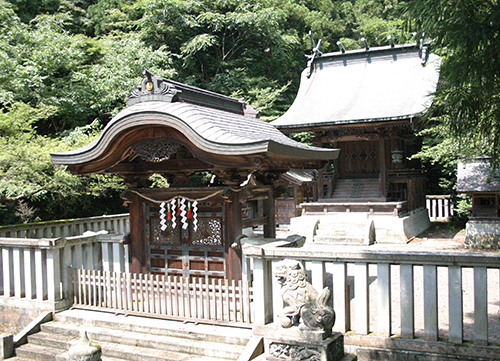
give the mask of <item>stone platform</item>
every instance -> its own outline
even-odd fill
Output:
[[[317,209],[312,208],[306,211],[302,216],[291,219],[290,230],[291,234],[299,234],[306,237],[306,242],[341,244],[355,244],[366,245],[376,243],[405,243],[430,227],[428,212],[425,208],[406,213],[400,213],[396,211],[388,212],[373,212],[363,209],[340,212],[336,207],[340,204],[330,203],[325,203],[325,207],[321,212]],[[357,206],[365,205],[375,207],[376,204],[362,204],[358,203]],[[388,208],[389,203],[379,203]]]

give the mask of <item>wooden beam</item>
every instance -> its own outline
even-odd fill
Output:
[[[262,217],[247,219],[242,220],[242,228],[254,227],[267,224],[268,222],[268,218],[269,217],[266,216]]]

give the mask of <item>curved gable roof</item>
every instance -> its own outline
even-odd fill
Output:
[[[402,45],[393,47],[383,47],[339,53],[325,54],[315,59],[311,69],[309,67],[302,72],[301,83],[296,99],[288,111],[276,120],[272,124],[280,129],[343,125],[408,119],[422,115],[430,104],[431,100],[430,94],[435,91],[439,75],[440,58],[434,54],[427,54],[427,47],[420,48],[414,45]]]
[[[76,173],[103,172],[114,172],[113,167],[127,158],[133,150],[132,146],[135,142],[170,136],[174,136],[186,146],[194,156],[212,165],[257,167],[270,169],[277,164],[284,169],[290,163],[290,168],[315,163],[337,158],[339,150],[313,147],[292,140],[271,125],[253,116],[245,115],[244,112],[222,110],[219,102],[217,107],[206,106],[194,101],[187,102],[178,96],[179,90],[174,91],[167,86],[157,86],[162,93],[158,95],[153,91],[149,94],[140,88],[133,92],[135,101],[111,120],[97,139],[86,146],[72,151],[51,154],[53,163],[67,165]],[[257,161],[255,156],[260,156],[261,160]],[[204,104],[208,98],[204,95]],[[176,83],[178,89],[180,83]]]

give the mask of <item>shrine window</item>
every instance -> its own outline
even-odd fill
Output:
[[[473,215],[476,217],[498,217],[498,195],[494,194],[490,195],[483,195],[485,194],[477,195],[477,194],[473,196]]]

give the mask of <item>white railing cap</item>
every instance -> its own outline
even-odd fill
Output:
[[[66,239],[61,237],[57,238],[44,238],[40,239],[24,238],[16,238],[0,237],[0,247],[27,248],[60,248],[66,246]]]

